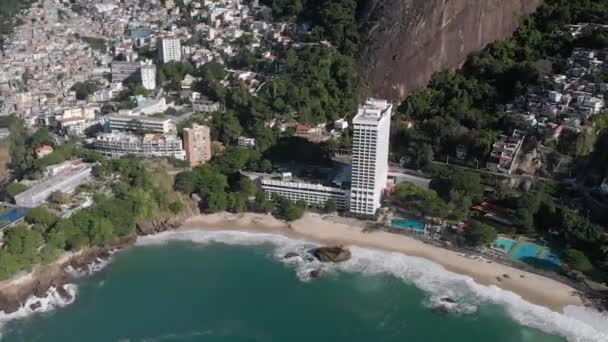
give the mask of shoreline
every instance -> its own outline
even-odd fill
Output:
[[[70,301],[74,298],[65,287],[81,276],[78,274],[88,274],[92,272],[96,264],[108,261],[114,252],[132,246],[136,241],[135,237],[127,237],[119,240],[107,247],[93,247],[84,249],[77,252],[67,252],[58,259],[47,265],[37,265],[30,273],[23,272],[10,279],[0,281],[0,314],[11,315],[22,309],[34,312],[40,308],[40,303],[54,291],[64,300]],[[28,301],[35,303],[27,308]]]
[[[578,290],[558,281],[499,263],[468,258],[457,252],[427,244],[413,238],[381,231],[364,232],[360,221],[333,216],[324,216],[307,212],[304,217],[291,223],[284,222],[269,215],[248,213],[240,214],[221,213],[208,215],[198,215],[190,217],[176,230],[181,231],[238,231],[276,234],[299,240],[308,240],[324,244],[336,244],[348,246],[356,246],[400,253],[429,260],[442,266],[448,271],[459,274],[469,276],[481,285],[497,287],[515,293],[530,303],[546,307],[554,311],[562,313],[564,308],[570,305],[585,306]]]
[[[364,221],[328,215],[322,215],[306,212],[304,217],[294,222],[288,223],[265,214],[248,213],[238,214],[225,213],[192,215],[178,219],[155,220],[138,226],[139,236],[154,235],[161,232],[182,231],[239,231],[243,232],[275,234],[296,240],[305,240],[327,245],[337,245],[354,246],[399,253],[410,256],[422,258],[437,263],[450,272],[471,277],[476,283],[487,286],[495,286],[514,293],[531,303],[545,307],[556,312],[563,313],[564,308],[571,305],[584,307],[585,304],[579,292],[565,283],[499,263],[468,258],[457,252],[427,244],[410,237],[381,231],[363,232]],[[136,237],[132,236],[118,241],[106,248],[90,248],[74,253],[67,253],[51,264],[38,266],[28,273],[22,273],[11,279],[0,281],[0,313],[9,314],[21,309],[30,299],[42,299],[55,287],[63,297],[68,297],[63,287],[77,279],[69,269],[86,273],[91,265],[111,258],[112,251],[125,249],[136,243]]]

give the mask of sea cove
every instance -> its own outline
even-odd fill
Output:
[[[482,340],[507,341],[566,341],[560,337],[520,324],[503,306],[484,300],[469,290],[463,280],[422,259],[388,255],[388,253],[355,248],[353,260],[342,266],[329,266],[325,279],[310,281],[307,276],[310,269],[319,266],[296,258],[287,262],[281,256],[288,251],[303,253],[313,244],[269,235],[254,237],[246,233],[213,233],[197,232],[142,239],[139,246],[118,254],[107,268],[91,277],[79,281],[76,301],[66,308],[11,322],[3,327],[4,341],[307,341],[311,339],[341,341],[404,341],[469,341],[473,335]],[[453,298],[460,304],[450,307],[441,306],[437,301],[445,295]],[[531,323],[549,331],[557,331],[550,321],[539,320]],[[174,239],[195,241],[167,242]],[[389,269],[403,273],[394,275]]]

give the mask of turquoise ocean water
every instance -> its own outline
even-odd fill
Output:
[[[547,316],[543,309],[533,306],[520,310],[501,304],[499,299],[489,300],[469,289],[465,277],[438,275],[440,268],[421,259],[404,257],[391,253],[355,249],[353,261],[341,266],[327,266],[327,274],[324,279],[312,281],[307,278],[309,271],[323,265],[297,258],[286,261],[280,257],[287,251],[296,251],[304,255],[310,244],[275,237],[267,237],[255,242],[242,235],[214,236],[192,234],[179,236],[178,241],[162,242],[154,238],[144,245],[119,253],[104,270],[79,280],[76,300],[69,306],[8,322],[2,327],[3,341],[149,341],[269,342],[274,341],[350,341],[437,341],[468,342],[474,341],[515,342],[523,341],[546,342],[566,341],[567,333],[526,311],[540,310],[539,316]],[[445,295],[459,302],[448,307],[440,303]],[[580,336],[596,342],[586,329]],[[216,242],[230,239],[230,244]],[[432,272],[421,271],[421,265]],[[577,340],[575,333],[568,339]]]

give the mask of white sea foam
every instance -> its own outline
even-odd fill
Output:
[[[85,266],[87,267],[83,269],[74,269],[70,264],[65,268],[66,272],[75,278],[80,278],[86,276],[88,276],[100,271],[110,264],[111,258],[104,259],[100,258],[96,258],[95,260]]]
[[[282,262],[295,268],[299,278],[305,281],[310,279],[310,271],[321,268],[326,271],[360,272],[368,275],[383,274],[390,274],[429,293],[429,307],[435,301],[448,297],[460,304],[453,309],[463,314],[475,312],[479,303],[494,303],[503,306],[512,318],[523,325],[539,329],[548,333],[560,335],[572,342],[608,342],[608,316],[587,308],[572,306],[567,307],[564,313],[557,313],[547,308],[529,303],[516,294],[494,286],[485,286],[477,283],[470,277],[446,271],[441,265],[422,258],[409,256],[398,253],[355,247],[351,248],[352,258],[343,264],[323,264],[310,259],[308,252],[315,244],[310,242],[293,240],[280,235],[237,232],[219,232],[189,231],[187,232],[167,232],[138,239],[137,245],[154,245],[163,244],[169,241],[191,241],[202,244],[217,242],[232,245],[250,245],[271,244],[276,247],[274,254]],[[287,259],[282,258],[287,252],[296,252],[299,256]]]
[[[0,310],[0,340],[2,337],[2,327],[9,321],[26,317],[36,313],[46,312],[69,305],[75,301],[77,290],[77,285],[73,284],[66,284],[63,287],[70,296],[69,301],[59,295],[59,293],[55,287],[51,287],[47,292],[45,297],[41,298],[30,296],[18,311],[8,314]],[[75,269],[71,266],[67,266],[65,271],[74,278],[79,278],[91,275],[105,268],[111,262],[111,258],[106,259],[99,258],[86,265],[86,269]],[[110,255],[115,254],[115,251],[110,251]],[[104,282],[102,281],[99,286],[103,286]]]
[[[38,313],[50,311],[71,304],[75,299],[77,291],[77,286],[74,284],[63,285],[63,289],[68,293],[70,298],[65,298],[60,295],[56,287],[50,287],[46,294],[46,296],[41,298],[33,296],[29,297],[23,305],[16,311],[12,313],[4,313],[4,311],[0,311],[0,328],[2,328],[7,322],[12,320],[26,317],[34,313]],[[0,332],[0,338],[3,336]]]

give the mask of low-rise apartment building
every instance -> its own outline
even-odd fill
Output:
[[[525,134],[518,130],[514,130],[510,136],[501,135],[498,141],[493,144],[491,155],[486,164],[487,168],[492,171],[501,173],[510,174],[517,168],[517,159],[525,138]]]
[[[173,157],[181,160],[185,160],[185,152],[183,149],[182,141],[175,135],[152,134],[147,134],[143,136],[125,133],[104,133],[97,135],[94,144],[94,148],[103,154],[115,158],[120,158],[129,155],[135,155],[149,157]]]
[[[280,196],[292,201],[304,200],[309,206],[323,206],[327,201],[331,200],[335,202],[338,209],[344,211],[349,209],[349,195],[350,191],[335,187],[327,186],[319,184],[314,184],[298,181],[288,181],[263,178],[260,183],[263,190],[270,199],[274,195]]]
[[[109,126],[112,131],[136,131],[158,133],[166,134],[174,132],[176,129],[170,118],[163,118],[149,117],[134,115],[109,115],[107,118]]]

